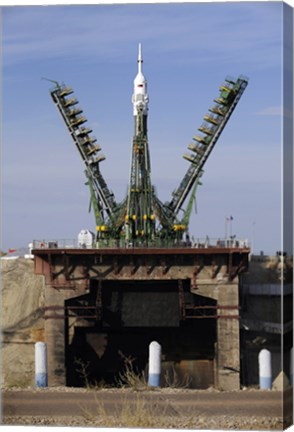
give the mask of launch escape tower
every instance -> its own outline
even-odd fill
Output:
[[[200,134],[193,137],[193,142],[187,146],[191,153],[183,155],[190,165],[179,186],[172,194],[172,199],[165,203],[161,202],[156,193],[151,181],[151,169],[147,131],[148,103],[147,82],[142,71],[142,50],[139,44],[138,67],[138,72],[134,82],[134,92],[132,96],[134,120],[134,134],[132,147],[130,175],[127,196],[121,203],[117,203],[113,193],[108,187],[100,170],[100,164],[105,158],[101,153],[101,148],[96,139],[92,134],[92,130],[84,125],[88,120],[82,115],[83,111],[77,105],[79,101],[73,96],[73,90],[65,85],[55,82],[55,86],[50,92],[52,98],[59,111],[82,158],[85,165],[85,173],[90,191],[91,203],[94,210],[96,225],[96,246],[106,246],[116,244],[154,246],[158,244],[173,245],[182,239],[184,233],[188,233],[189,227],[189,220],[196,195],[197,184],[199,185],[205,163],[238,103],[248,83],[247,79],[241,75],[237,80],[227,77],[220,88],[220,94],[214,101],[215,103],[204,117],[204,121],[198,130]],[[182,207],[189,196],[188,204],[184,211]],[[184,215],[179,217],[182,210]]]

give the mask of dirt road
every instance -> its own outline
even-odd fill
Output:
[[[2,392],[3,414],[2,424],[43,424],[79,426],[171,427],[190,428],[229,429],[280,429],[291,424],[292,400],[292,389],[285,392],[283,401],[281,392],[273,391],[248,390],[236,392],[205,391],[166,389],[136,392],[129,390],[119,390],[103,389],[98,391],[81,389],[41,389],[37,390],[6,390]]]

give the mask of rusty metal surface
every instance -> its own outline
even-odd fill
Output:
[[[52,305],[48,306],[43,309],[45,313],[43,317],[45,320],[48,319],[74,318],[79,319],[94,319],[100,322],[102,314],[102,306],[101,299],[98,300],[100,303],[95,306],[88,305],[76,306],[66,306]],[[224,305],[220,306],[210,306],[206,305],[198,306],[193,306],[185,305],[183,298],[183,293],[179,292],[180,310],[181,320],[192,319],[240,319],[240,315],[228,315],[218,314],[217,311],[221,309],[228,310],[240,310],[239,306]],[[198,311],[199,309],[205,312],[199,315],[190,315],[186,312],[191,311]],[[52,312],[60,311],[62,314],[47,314],[48,311],[54,311]],[[209,310],[213,311],[213,314],[205,314],[206,309],[208,312]],[[93,312],[86,315],[86,311]]]
[[[210,248],[193,248],[153,249],[149,248],[139,249],[40,249],[34,249],[35,261],[35,273],[44,275],[46,284],[57,290],[70,290],[85,291],[89,289],[90,280],[148,280],[152,281],[165,279],[172,280],[190,280],[191,287],[195,292],[205,280],[209,283],[213,283],[217,279],[222,281],[224,276],[230,284],[241,273],[248,269],[248,250],[232,248]]]
[[[219,247],[201,248],[190,248],[186,247],[184,248],[111,248],[83,249],[79,248],[65,249],[58,248],[58,249],[47,248],[33,249],[32,254],[36,256],[41,255],[112,255],[217,255],[246,254],[250,253],[250,248],[223,248]]]
[[[87,305],[79,306],[67,306],[52,305],[44,307],[44,314],[43,319],[47,320],[48,319],[63,319],[67,318],[86,319],[93,319],[97,320],[98,319],[96,306]],[[90,311],[87,315],[86,311]],[[48,314],[48,311],[53,312]],[[55,313],[59,311],[61,313]]]
[[[206,389],[214,385],[214,361],[206,359],[196,360],[182,360],[175,365],[175,369],[178,376],[178,380],[183,383],[185,383],[185,378],[188,379],[188,386],[191,388]]]

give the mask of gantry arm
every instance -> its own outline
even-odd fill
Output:
[[[86,168],[86,175],[89,183],[92,201],[96,220],[96,224],[101,223],[106,215],[111,218],[117,206],[113,194],[108,188],[106,183],[100,171],[99,163],[106,158],[100,154],[101,148],[96,142],[96,138],[91,135],[92,130],[84,126],[87,120],[82,114],[82,109],[77,106],[78,102],[76,98],[71,96],[74,92],[71,88],[61,85],[54,81],[56,85],[50,92],[51,96],[63,119],[76,146],[81,156]]]
[[[229,119],[240,99],[248,83],[248,79],[242,76],[235,80],[227,77],[224,84],[220,88],[220,93],[219,97],[215,99],[216,105],[209,109],[210,113],[204,116],[204,122],[198,130],[203,134],[193,137],[194,143],[187,146],[193,153],[184,156],[191,164],[178,188],[173,192],[171,201],[165,205],[168,211],[176,217],[184,202],[191,190],[197,178],[201,178],[203,167],[205,163],[227,123]]]

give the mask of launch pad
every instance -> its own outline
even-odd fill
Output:
[[[35,260],[35,273],[45,275],[45,338],[48,348],[49,385],[82,385],[75,360],[82,359],[85,364],[90,363],[92,382],[103,381],[113,385],[124,367],[120,354],[132,357],[138,370],[143,371],[147,364],[148,346],[152,340],[157,340],[162,346],[164,360],[168,366],[176,369],[180,375],[189,377],[191,387],[202,388],[213,386],[226,390],[239,388],[239,317],[238,275],[248,269],[249,248],[223,248],[219,247],[201,248],[184,247],[164,249],[158,248],[59,249],[43,248],[34,250]]]
[[[208,238],[196,242],[190,237],[189,222],[198,187],[201,183],[204,165],[236,107],[248,83],[247,78],[240,76],[236,79],[227,76],[202,123],[188,148],[190,153],[183,156],[190,164],[178,188],[173,191],[171,200],[164,203],[160,200],[152,183],[147,128],[149,101],[147,83],[142,71],[142,50],[139,44],[138,71],[134,81],[133,104],[134,125],[128,193],[119,204],[102,176],[100,164],[105,158],[101,153],[101,148],[89,127],[85,127],[86,119],[71,88],[54,80],[55,87],[50,90],[50,95],[62,118],[83,161],[95,219],[95,234],[78,248],[61,246],[58,242],[34,242],[35,274],[45,275],[45,338],[48,348],[49,385],[82,385],[78,367],[89,365],[89,379],[92,383],[103,382],[115,385],[123,369],[123,359],[132,358],[139,373],[146,368],[149,343],[154,339],[162,345],[163,364],[189,380],[189,387],[206,388],[212,385],[224,390],[238,389],[240,384],[239,317],[238,275],[247,270],[249,250],[247,242],[236,240],[234,236],[211,244]],[[183,207],[188,198],[187,207]]]

